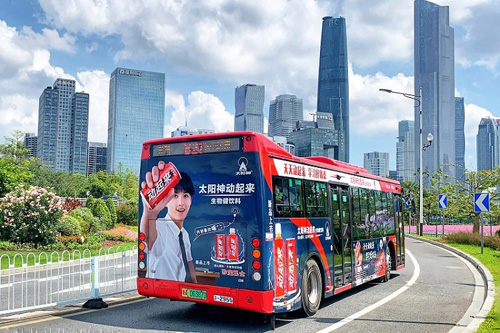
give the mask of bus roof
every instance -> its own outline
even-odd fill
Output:
[[[155,144],[160,144],[168,142],[179,142],[203,140],[224,138],[246,136],[251,136],[256,137],[259,147],[255,147],[255,150],[267,153],[271,157],[286,159],[294,162],[306,164],[329,169],[345,173],[377,180],[396,185],[401,185],[398,181],[391,179],[370,174],[365,168],[341,161],[322,156],[304,157],[299,157],[291,154],[274,142],[268,137],[258,132],[246,131],[238,131],[234,132],[227,132],[203,134],[165,138],[155,139],[144,142],[143,147]]]

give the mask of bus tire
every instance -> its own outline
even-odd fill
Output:
[[[320,270],[315,260],[311,259],[306,262],[302,276],[302,283],[301,287],[302,293],[302,308],[304,312],[307,316],[311,316],[315,314],[319,308],[321,302],[322,296],[322,278]]]
[[[381,278],[381,282],[387,282],[390,280],[391,274],[392,262],[392,258],[390,254],[388,252],[386,255],[386,268],[385,275]]]

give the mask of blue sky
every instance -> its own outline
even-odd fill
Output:
[[[349,61],[350,101],[351,163],[363,165],[363,153],[374,151],[389,152],[391,169],[395,169],[395,152],[398,120],[413,119],[413,102],[400,96],[379,93],[379,87],[413,93],[413,0],[347,1],[275,0],[271,2],[248,0],[181,1],[177,0],[138,1],[134,0],[1,0],[0,5],[0,139],[16,130],[37,132],[38,99],[44,88],[52,85],[58,76],[77,80],[77,90],[90,93],[90,141],[106,142],[107,126],[109,76],[117,66],[166,73],[166,134],[187,121],[190,127],[225,131],[233,129],[234,101],[234,87],[246,83],[264,84],[266,91],[264,114],[268,115],[269,101],[279,94],[290,93],[304,99],[305,116],[315,111],[321,22],[323,16],[341,16],[346,17]],[[498,100],[500,81],[500,37],[495,28],[500,12],[497,0],[438,0],[437,5],[450,5],[450,24],[455,30],[455,84],[457,95],[466,98],[466,168],[476,170],[475,141],[479,119],[488,116],[499,117]]]

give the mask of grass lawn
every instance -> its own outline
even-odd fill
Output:
[[[496,251],[490,248],[484,247],[483,255],[479,246],[450,243],[447,244],[464,252],[474,257],[487,267],[493,277],[495,285],[495,301],[492,309],[487,317],[487,318],[476,332],[481,333],[500,331],[500,251]]]

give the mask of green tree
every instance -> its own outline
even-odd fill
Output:
[[[71,211],[69,215],[78,219],[81,227],[82,232],[86,235],[95,233],[102,229],[99,224],[99,219],[93,216],[91,209],[83,207],[80,207],[72,211]]]
[[[90,209],[92,211],[93,211],[95,204],[95,200],[93,196],[94,195],[89,195],[86,202],[86,207]]]
[[[111,229],[113,225],[110,213],[106,205],[103,201],[103,200],[99,198],[99,199],[96,200],[92,210],[93,215],[99,219],[99,222],[101,226],[105,229]]]
[[[24,147],[24,142],[25,132],[18,130],[12,131],[11,137],[4,137],[6,143],[0,146],[0,153],[3,157],[12,158],[16,163],[20,163],[24,159],[26,154],[29,150]]]
[[[108,198],[105,203],[110,213],[111,218],[112,222],[111,228],[112,228],[116,225],[117,219],[117,214],[115,205],[112,199],[110,198]]]
[[[474,202],[473,204],[474,193],[486,191],[490,192],[491,203],[497,201],[499,197],[496,191],[489,191],[495,188],[500,182],[500,167],[496,167],[494,170],[482,171],[465,171],[465,182],[459,182],[454,180],[441,184],[440,179],[450,180],[448,175],[443,174],[442,170],[438,170],[433,176],[433,181],[440,193],[446,193],[448,196],[448,208],[446,214],[455,218],[472,219],[473,223],[473,233],[479,233],[480,217],[480,213],[474,212]],[[492,219],[498,213],[498,209],[492,205]],[[437,193],[436,195],[436,204],[437,202]]]

